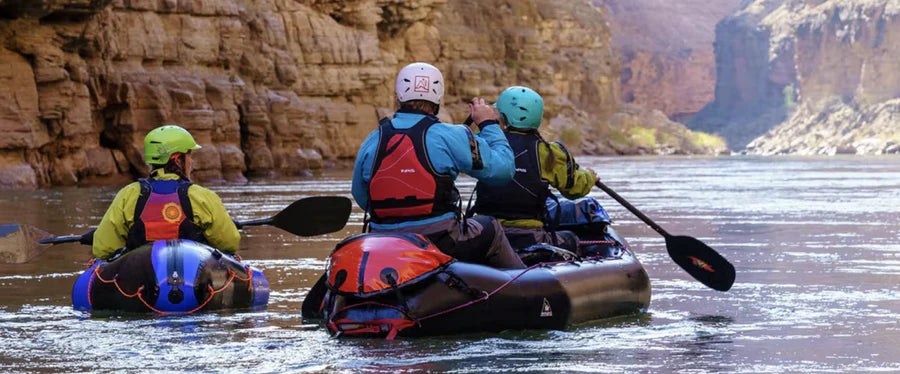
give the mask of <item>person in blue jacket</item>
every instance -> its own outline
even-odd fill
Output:
[[[357,203],[372,218],[366,223],[371,232],[410,232],[422,234],[444,252],[462,261],[478,263],[500,268],[524,268],[523,263],[510,245],[499,222],[491,216],[480,216],[465,220],[461,214],[460,195],[454,183],[459,173],[465,173],[484,183],[504,186],[514,175],[514,158],[508,142],[498,123],[499,114],[494,106],[486,105],[483,99],[475,98],[469,105],[473,123],[480,131],[476,134],[467,126],[442,123],[437,117],[444,91],[444,80],[440,71],[428,63],[413,63],[402,68],[397,76],[395,90],[399,110],[390,119],[384,118],[362,144],[355,162],[352,185],[352,194]]]

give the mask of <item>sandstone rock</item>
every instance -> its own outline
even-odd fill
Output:
[[[104,148],[91,148],[84,151],[85,152],[87,163],[87,167],[85,171],[86,175],[101,176],[107,176],[118,173],[118,167],[112,152],[108,149]]]
[[[69,158],[65,158],[63,159],[57,159],[52,165],[49,171],[50,179],[53,185],[68,186],[72,186],[78,183],[79,179],[76,173],[78,169],[73,166],[73,159]]]
[[[248,153],[249,160],[251,160],[249,166],[251,173],[258,172],[263,174],[267,174],[272,171],[275,165],[274,159],[271,151],[266,147],[260,147],[252,148]]]
[[[237,146],[230,144],[226,144],[218,147],[219,154],[223,171],[238,172],[242,172],[246,171],[246,164],[244,158],[244,154]]]
[[[130,164],[124,153],[120,150],[113,150],[112,153],[115,163],[117,169],[119,173],[125,174],[129,173],[130,169]]]
[[[0,189],[32,189],[38,187],[38,185],[34,169],[28,163],[8,164],[4,163],[0,164]]]
[[[702,110],[691,124],[692,128],[717,132],[725,136],[734,148],[746,147],[746,152],[766,154],[819,154],[854,153],[877,154],[885,151],[887,142],[895,138],[898,121],[891,113],[900,94],[900,64],[900,43],[896,43],[900,30],[900,6],[889,0],[835,0],[822,3],[796,0],[755,0],[717,26],[718,79],[716,100]]]
[[[840,101],[832,101],[822,108],[815,108],[810,105],[803,105],[790,120],[776,127],[747,145],[746,152],[767,155],[780,154],[821,155],[848,154],[863,154],[874,155],[896,153],[897,145],[897,129],[900,124],[900,99],[893,99],[880,104],[861,107],[850,106]]]
[[[126,173],[139,176],[147,172],[141,153],[143,137],[149,130],[164,124],[176,123],[190,130],[205,149],[196,155],[196,177],[242,181],[245,174],[266,176],[283,172],[281,166],[297,168],[283,173],[298,173],[355,157],[359,144],[377,124],[378,117],[394,111],[394,76],[401,66],[415,60],[428,60],[443,69],[448,84],[441,118],[460,121],[467,116],[465,101],[478,94],[492,100],[507,85],[522,84],[538,88],[548,101],[547,119],[565,111],[573,129],[604,128],[605,118],[619,111],[619,71],[603,9],[586,0],[497,0],[450,2],[443,0],[277,1],[209,0],[36,0],[27,4],[20,0],[3,0],[1,7],[11,4],[22,11],[0,20],[0,35],[11,35],[0,51],[0,129],[11,135],[0,140],[0,156],[27,154],[38,184],[75,184],[87,177]],[[68,22],[40,22],[40,16],[61,14]]]
[[[192,171],[190,177],[192,181],[200,183],[214,184],[219,183],[223,183],[225,179],[220,169],[208,169],[206,170],[200,170]]]
[[[671,1],[665,0],[599,0],[607,11],[613,32],[613,44],[622,62],[622,96],[624,101],[663,111],[667,116],[685,118],[695,113],[714,98],[714,89],[716,81],[713,45],[715,35],[714,26],[724,17],[734,11],[741,0],[720,0],[716,1],[694,0]]]
[[[222,165],[219,151],[215,145],[207,144],[203,144],[202,148],[192,151],[190,156],[192,161],[193,169],[197,171],[208,170],[222,170]]]
[[[0,140],[0,150],[7,149],[37,148],[42,146],[50,140],[46,131],[38,120],[39,112],[39,97],[36,84],[33,79],[34,74],[29,63],[24,57],[6,49],[0,48],[0,103],[0,130],[4,135]]]
[[[324,161],[320,153],[313,149],[297,149],[296,153],[300,160],[302,160],[306,164],[308,169],[322,169],[324,166]]]

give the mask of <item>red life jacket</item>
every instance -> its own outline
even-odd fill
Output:
[[[394,223],[418,220],[437,216],[450,212],[458,212],[457,203],[459,196],[451,176],[437,173],[429,160],[425,144],[425,136],[428,129],[438,121],[435,116],[426,115],[423,119],[408,129],[398,129],[393,126],[390,119],[385,118],[380,121],[380,138],[373,164],[373,171],[369,186],[369,211],[375,223]]]
[[[189,188],[192,183],[186,180],[171,180],[139,179],[141,191],[135,207],[134,222],[129,231],[125,246],[130,249],[136,248],[148,242],[159,240],[188,239],[203,243],[207,243],[201,229],[193,221],[193,215],[192,206],[187,193]]]

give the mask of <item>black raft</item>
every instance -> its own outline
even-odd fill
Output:
[[[413,234],[366,234],[350,237],[339,243],[330,258],[326,279],[328,290],[315,313],[304,317],[323,317],[330,332],[334,335],[376,337],[439,335],[472,332],[495,332],[512,329],[563,329],[574,324],[647,310],[650,300],[650,281],[645,270],[626,244],[608,224],[608,217],[605,222],[593,222],[567,228],[576,232],[581,241],[574,252],[543,244],[534,245],[519,251],[529,268],[525,269],[499,269],[458,261],[442,253],[423,237]]]

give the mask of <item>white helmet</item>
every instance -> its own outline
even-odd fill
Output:
[[[395,91],[398,101],[402,103],[412,100],[423,100],[440,105],[444,94],[444,81],[441,72],[435,67],[429,64],[419,62],[410,64],[401,69],[397,77],[395,87]]]

